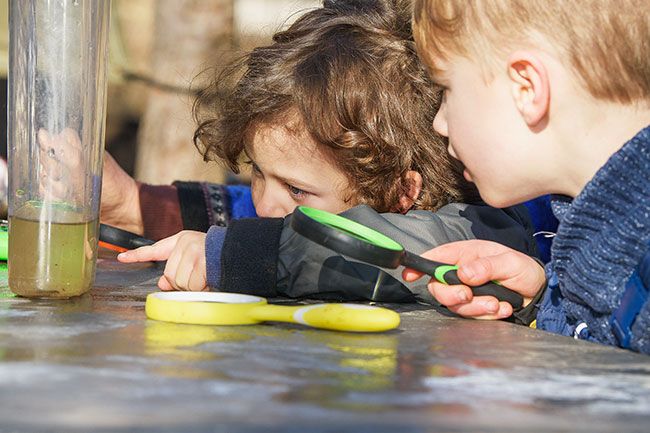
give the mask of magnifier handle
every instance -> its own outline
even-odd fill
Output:
[[[500,301],[504,301],[510,303],[515,310],[521,308],[523,305],[523,297],[519,294],[495,282],[488,282],[484,284],[476,286],[469,286],[475,296],[494,296]],[[440,282],[452,285],[455,284],[465,284],[458,278],[457,269],[448,269],[443,275],[443,281]]]
[[[458,266],[445,264],[429,260],[418,255],[405,251],[402,261],[402,265],[432,276],[442,283],[451,285],[464,284],[459,278],[457,274]],[[490,282],[477,286],[469,286],[475,296],[495,296],[498,300],[510,303],[515,310],[523,306],[523,297],[519,294],[495,282]]]
[[[356,304],[316,304],[301,306],[284,306],[267,304],[254,309],[251,313],[257,321],[278,321],[294,323],[298,323],[316,328],[341,331],[364,332],[378,332],[390,330],[399,326],[400,318],[397,313],[389,309]]]

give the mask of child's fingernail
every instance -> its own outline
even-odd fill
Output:
[[[486,303],[486,307],[487,313],[492,314],[497,313],[499,310],[499,303],[496,301],[489,301]]]
[[[457,298],[461,303],[465,303],[469,300],[467,292],[464,290],[459,290],[455,293],[457,294]]]
[[[126,252],[121,252],[123,253],[119,253],[117,256],[118,259],[122,258],[126,258],[128,255],[128,253]]]
[[[476,272],[471,265],[466,265],[459,269],[460,272],[462,272],[463,276],[467,278],[468,279],[472,279],[476,274]]]

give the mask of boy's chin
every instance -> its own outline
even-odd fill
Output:
[[[487,191],[483,190],[477,185],[482,200],[487,204],[493,207],[498,208],[504,208],[522,203],[527,200],[522,199],[518,199],[518,197],[510,195],[506,195],[495,192]]]

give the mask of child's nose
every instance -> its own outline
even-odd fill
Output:
[[[275,199],[268,194],[264,194],[261,200],[256,205],[256,212],[259,217],[267,217],[272,218],[283,217],[290,213],[293,209],[287,211],[279,202],[277,199]]]
[[[258,210],[256,212],[259,217],[274,218],[281,218],[286,216],[291,211],[287,212],[283,209],[278,207],[265,207],[264,209]]]
[[[448,128],[445,114],[445,110],[444,105],[442,105],[433,120],[433,129],[439,134],[445,137],[448,137]]]

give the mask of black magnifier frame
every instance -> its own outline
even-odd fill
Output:
[[[110,247],[114,245],[119,250],[129,250],[145,246],[154,244],[155,241],[145,238],[131,232],[112,226],[105,224],[100,224],[99,241],[104,242],[108,248],[115,249]]]
[[[445,284],[463,284],[457,276],[457,266],[429,260],[405,250],[403,246],[384,234],[347,218],[324,211],[304,206],[298,206],[293,212],[290,227],[299,234],[329,249],[371,265],[393,269],[403,266],[417,270],[433,277]],[[495,296],[498,300],[510,303],[515,311],[523,306],[523,296],[495,282],[489,282],[482,285],[470,287],[475,296]]]

